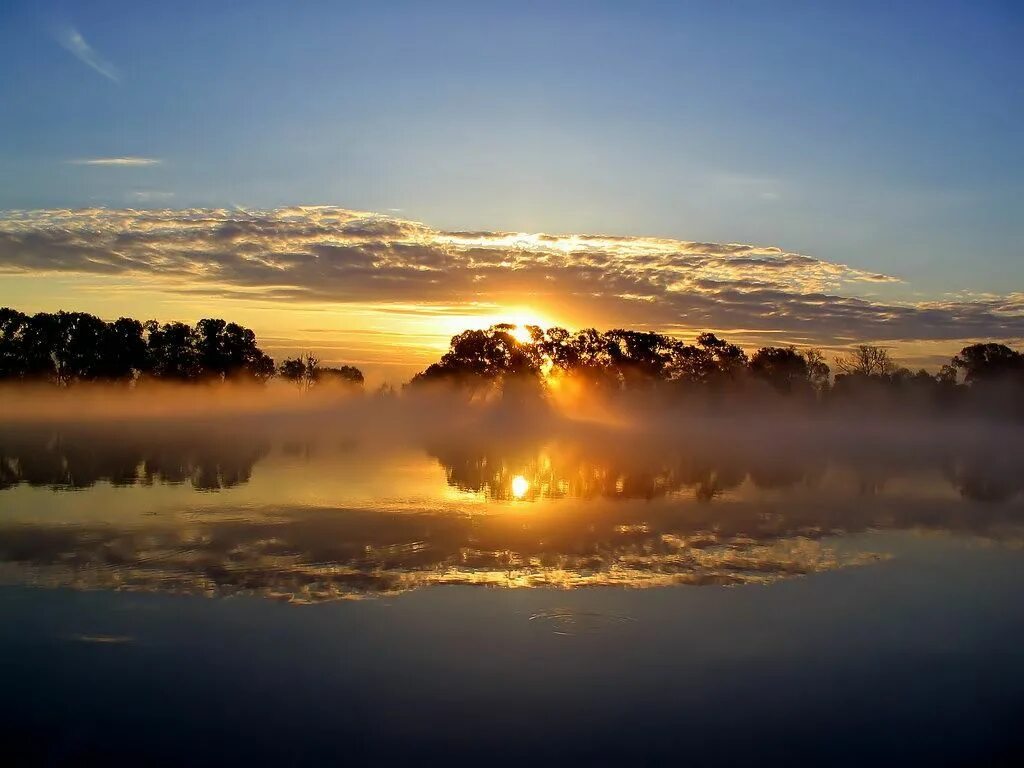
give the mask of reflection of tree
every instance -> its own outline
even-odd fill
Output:
[[[112,436],[109,429],[78,428],[46,430],[9,430],[0,436],[0,489],[23,483],[34,486],[75,489],[90,487],[101,480],[116,485],[189,482],[197,490],[213,490],[232,487],[249,481],[254,464],[268,451],[266,442],[249,436],[241,440],[225,435],[212,435],[200,430],[169,430],[164,426],[164,434],[156,435],[140,430],[129,430]]]
[[[668,450],[581,451],[579,447],[553,446],[541,449],[521,446],[517,449],[505,447],[499,442],[467,444],[459,441],[436,442],[430,444],[429,451],[444,467],[449,485],[465,491],[485,493],[489,497],[498,500],[516,498],[591,498],[654,499],[691,490],[696,499],[708,501],[740,486],[748,476],[758,488],[783,488],[805,481],[818,462],[797,463],[768,458],[760,460],[751,457],[747,465],[722,455],[718,459],[692,451]],[[513,484],[518,477],[524,479],[529,489],[525,494],[514,494]]]
[[[946,473],[952,483],[965,498],[983,502],[1004,502],[1024,493],[1024,460],[1018,455],[1000,454],[986,457],[971,455],[958,457],[949,463]]]
[[[507,440],[481,439],[472,441],[448,439],[431,441],[427,451],[443,465],[449,485],[467,492],[483,493],[491,499],[590,498],[653,499],[687,492],[700,501],[709,501],[737,488],[747,481],[757,490],[785,490],[799,485],[814,486],[829,465],[851,473],[862,496],[875,496],[883,491],[888,481],[910,470],[939,470],[965,498],[975,501],[1006,501],[1024,492],[1024,458],[1019,451],[937,445],[904,452],[861,446],[858,441],[831,447],[813,443],[788,454],[779,453],[770,442],[762,447],[718,446],[681,448],[666,444],[629,445],[619,448],[561,444],[511,443]],[[529,489],[524,493],[513,492],[517,479]]]

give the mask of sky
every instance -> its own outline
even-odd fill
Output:
[[[0,304],[28,311],[68,309],[193,321],[212,314],[249,323],[275,356],[309,347],[331,362],[356,362],[378,379],[401,379],[436,356],[450,333],[495,319],[606,327],[627,323],[687,335],[710,328],[748,345],[785,341],[837,349],[855,340],[883,341],[910,362],[933,366],[966,338],[1024,339],[1024,143],[1020,138],[1024,104],[1024,6],[1016,2],[328,3],[8,3],[0,12]]]

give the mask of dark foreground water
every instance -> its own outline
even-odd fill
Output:
[[[583,438],[386,445],[339,439],[303,441],[208,429],[118,430],[7,429],[0,449],[0,758],[4,764],[225,764],[1018,765],[1024,761],[1024,479],[1013,444],[929,439],[884,450],[869,439],[839,451],[794,434],[778,442],[624,443]]]

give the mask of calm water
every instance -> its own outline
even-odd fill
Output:
[[[366,430],[325,427],[293,429],[200,423],[5,427],[0,432],[0,749],[8,763],[400,763],[516,764],[531,763],[747,765],[1018,764],[1024,757],[1020,724],[1024,695],[1024,451],[1013,432],[991,434],[973,425],[924,432],[813,426],[736,435],[714,425],[685,433],[610,435],[603,431],[480,430],[385,439]]]

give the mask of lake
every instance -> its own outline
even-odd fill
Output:
[[[1018,764],[1024,757],[1019,715],[1024,705],[1024,443],[1016,431],[973,424],[820,423],[739,425],[733,420],[641,431],[598,424],[541,427],[522,419],[411,427],[408,412],[385,422],[282,418],[11,422],[0,428],[0,735],[7,764],[324,764],[457,764],[794,765]]]

